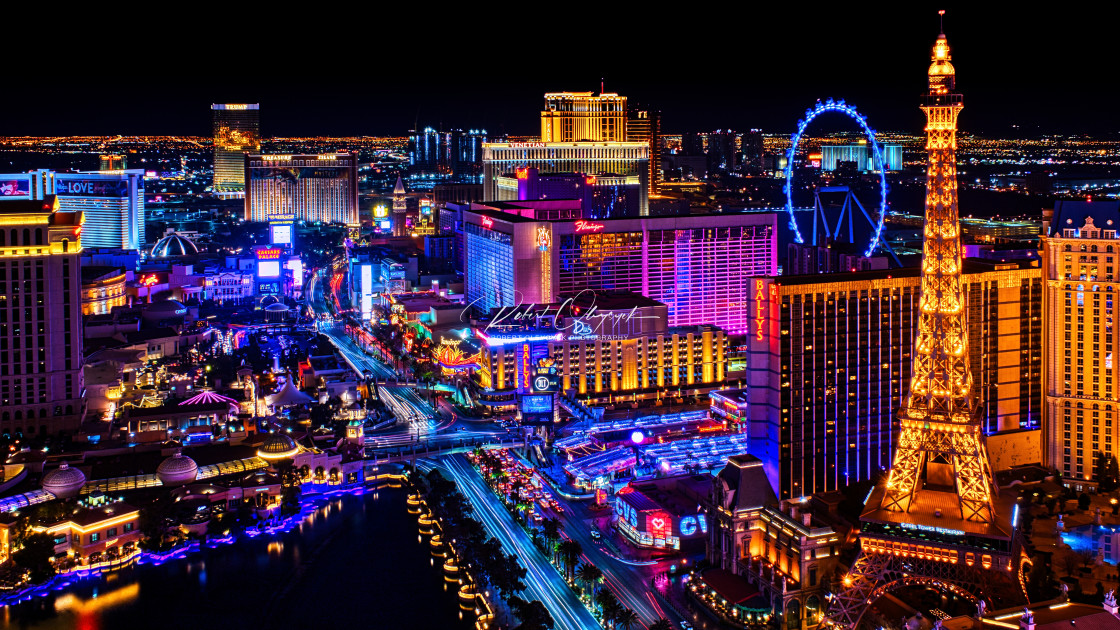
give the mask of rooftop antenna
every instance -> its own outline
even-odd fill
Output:
[[[605,91],[605,77],[601,77],[601,84],[600,95],[602,95]]]
[[[941,34],[944,34],[944,32],[943,17],[945,13],[944,9],[938,11],[940,18]]]

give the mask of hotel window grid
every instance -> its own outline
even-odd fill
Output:
[[[778,372],[780,474],[779,493],[782,498],[795,498],[817,492],[835,490],[854,482],[870,479],[892,463],[897,427],[896,414],[911,376],[914,319],[919,290],[917,277],[893,281],[904,286],[815,291],[816,285],[792,285],[781,288],[779,336],[780,361],[769,369]],[[982,363],[973,356],[976,393],[985,428],[1039,428],[1041,407],[1041,355],[1037,341],[1000,354],[1000,350],[1041,336],[1041,277],[1028,272],[965,273],[964,279],[970,312],[968,324],[970,349],[984,358]],[[1017,386],[997,385],[1001,367],[1005,374],[1009,367],[1016,367]],[[1013,299],[1006,290],[1013,280]]]

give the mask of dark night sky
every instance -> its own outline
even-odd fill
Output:
[[[210,102],[260,102],[263,135],[403,135],[411,126],[484,127],[492,133],[536,134],[544,91],[597,90],[600,76],[608,88],[663,112],[664,131],[761,128],[768,132],[788,132],[816,98],[836,97],[857,105],[876,129],[921,132],[923,117],[917,106],[938,27],[936,9],[947,8],[946,29],[965,102],[961,129],[991,135],[1119,131],[1116,27],[1120,10],[1069,12],[1030,13],[1020,9],[899,2],[875,11],[871,5],[817,8],[805,2],[784,13],[739,5],[693,13],[667,12],[646,23],[656,3],[597,5],[584,20],[573,4],[547,5],[551,14],[571,16],[571,27],[559,22],[545,26],[532,4],[476,4],[471,12],[444,13],[436,2],[396,10],[341,8],[341,3],[300,3],[298,12],[262,3],[256,13],[211,15],[222,4],[175,4],[185,15],[158,14],[162,4],[60,18],[47,29],[22,31],[0,43],[8,74],[0,101],[0,135],[107,134],[208,134]]]

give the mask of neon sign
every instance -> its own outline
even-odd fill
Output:
[[[280,258],[282,251],[280,248],[266,248],[257,250],[257,260],[277,260]]]
[[[143,276],[140,280],[140,284],[147,287],[150,287],[158,283],[158,277],[154,274],[148,274],[150,275]]]
[[[605,224],[585,221],[575,221],[575,228],[576,232],[598,232],[605,229]]]
[[[764,339],[764,334],[763,329],[765,318],[765,313],[763,303],[765,296],[762,280],[756,280],[755,301],[755,310],[756,340],[761,341]]]
[[[956,536],[964,536],[966,532],[959,530],[955,530],[941,527],[920,525],[916,524],[903,522],[899,524],[905,529],[913,529],[938,533],[941,534]]]
[[[546,144],[542,142],[515,142],[508,144],[509,148],[516,149],[542,148],[546,147]]]
[[[694,516],[685,516],[680,518],[679,527],[681,536],[691,536],[697,533],[697,529],[702,533],[706,534],[708,530],[708,526],[705,514],[698,514]]]
[[[672,536],[672,518],[667,514],[663,512],[658,512],[648,518],[649,532],[654,539],[664,539]]]
[[[538,247],[541,252],[546,252],[549,248],[551,244],[551,236],[549,228],[546,226],[539,226],[537,232],[537,239]]]
[[[488,229],[493,227],[493,220],[488,217],[482,217],[481,220],[483,227]]]
[[[554,341],[561,341],[563,337],[562,333],[531,335],[533,334],[523,334],[506,337],[497,335],[488,335],[481,330],[477,330],[475,335],[490,347],[496,347],[519,343],[529,342]]]

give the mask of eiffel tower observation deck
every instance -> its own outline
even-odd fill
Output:
[[[929,88],[921,106],[927,117],[927,174],[921,288],[910,390],[899,412],[900,431],[892,467],[886,479],[871,491],[861,518],[860,553],[830,604],[828,615],[834,626],[857,628],[867,610],[882,595],[911,586],[931,587],[1000,609],[1024,602],[1023,578],[1029,567],[1017,530],[1017,510],[1013,497],[1000,497],[993,482],[981,426],[976,416],[968,354],[965,295],[961,275],[962,257],[955,158],[957,118],[963,106],[963,96],[956,91],[955,72],[947,39],[943,31],[935,42],[928,74]]]

